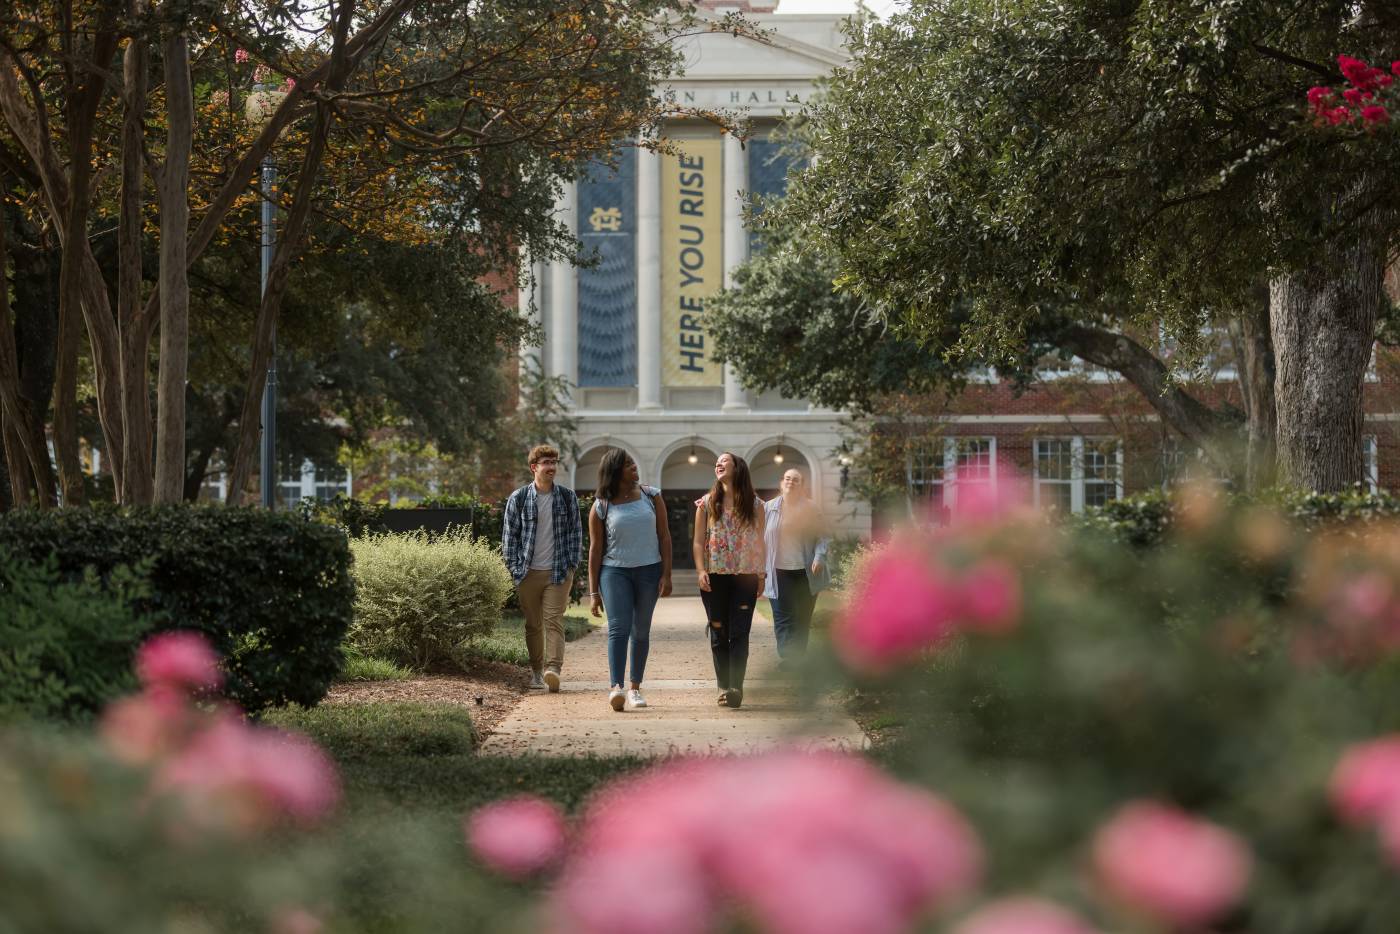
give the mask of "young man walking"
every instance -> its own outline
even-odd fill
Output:
[[[515,582],[525,621],[526,640],[532,671],[531,689],[559,690],[565,642],[563,619],[568,603],[574,572],[581,559],[582,533],[578,500],[573,490],[554,484],[559,462],[559,451],[548,445],[537,445],[529,451],[528,462],[533,480],[510,494],[505,507],[502,546],[505,562]]]

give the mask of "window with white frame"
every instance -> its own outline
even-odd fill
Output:
[[[1363,439],[1363,467],[1366,485],[1369,491],[1373,493],[1378,492],[1379,488],[1378,453],[1378,445],[1376,435],[1365,435]]]
[[[304,499],[310,498],[324,502],[334,498],[337,494],[352,495],[352,482],[348,469],[339,465],[317,466],[309,459],[304,459],[298,466],[294,460],[285,461],[279,477],[279,499],[286,508],[296,507]]]
[[[1076,436],[1039,438],[1035,440],[1034,456],[1035,481],[1034,485],[1035,499],[1038,506],[1055,509],[1064,513],[1078,513],[1089,507],[1100,506],[1122,497],[1122,445],[1115,439],[1095,439]]]
[[[908,463],[908,484],[910,499],[933,510],[954,507],[958,488],[973,485],[994,487],[996,482],[995,459],[996,442],[993,437],[947,437],[929,441],[912,449]]]

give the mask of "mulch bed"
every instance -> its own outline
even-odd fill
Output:
[[[483,739],[507,716],[527,690],[530,675],[528,670],[500,662],[476,661],[465,674],[441,675],[423,675],[405,681],[350,682],[334,684],[323,703],[342,704],[385,702],[442,703],[459,704],[470,711],[479,739]]]

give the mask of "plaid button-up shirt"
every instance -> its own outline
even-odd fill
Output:
[[[506,503],[503,523],[502,548],[505,564],[517,584],[526,576],[534,552],[537,514],[537,491],[533,481],[512,492]],[[554,550],[550,583],[560,583],[580,563],[582,547],[582,530],[578,500],[573,490],[557,484],[553,488],[551,518],[554,536]]]

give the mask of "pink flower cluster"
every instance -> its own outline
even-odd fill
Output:
[[[1127,804],[1095,836],[1092,856],[1096,875],[1105,892],[1124,906],[1171,925],[1194,929],[1219,917],[1240,900],[1249,881],[1253,861],[1249,848],[1235,833],[1165,804],[1142,801]]]
[[[1370,66],[1364,61],[1345,55],[1339,55],[1337,61],[1341,72],[1351,86],[1340,93],[1328,86],[1314,86],[1308,91],[1307,98],[1315,123],[1333,126],[1360,123],[1371,129],[1390,121],[1388,110],[1380,101],[1380,95],[1394,84],[1395,77],[1400,76],[1400,60],[1392,63],[1390,72]]]
[[[178,630],[150,638],[137,654],[136,671],[144,686],[140,693],[114,702],[104,712],[99,732],[106,746],[119,761],[152,769],[151,791],[174,801],[192,824],[244,832],[264,828],[285,820],[311,825],[332,811],[339,797],[338,777],[327,755],[307,738],[248,723],[237,709],[228,704],[198,705],[197,696],[222,685],[216,654],[200,634]]]
[[[994,557],[981,558],[968,566],[955,569],[937,557],[930,559],[920,550],[894,543],[870,559],[871,563],[861,581],[848,598],[845,611],[832,630],[833,645],[844,662],[853,669],[869,673],[880,673],[937,646],[958,630],[1000,635],[1014,629],[1019,621],[1022,595],[1019,576],[1009,563]]]
[[[237,64],[244,64],[248,62],[249,58],[249,54],[247,50],[243,48],[239,48],[235,50],[234,59]]]
[[[791,750],[744,758],[677,759],[609,785],[587,808],[549,905],[557,930],[586,934],[617,931],[701,934],[732,913],[773,934],[890,934],[906,930],[923,912],[974,889],[982,872],[982,848],[973,830],[959,814],[935,795],[898,783],[856,756]],[[539,845],[559,845],[557,816],[516,801],[469,817],[468,834],[476,851],[510,876],[548,864]],[[508,842],[513,832],[532,841],[530,846]]]
[[[1330,795],[1334,808],[1345,822],[1353,826],[1373,826],[1379,831],[1383,848],[1392,864],[1400,868],[1400,734],[1392,734],[1348,748],[1335,768],[1330,781]]]
[[[564,853],[566,832],[564,817],[559,808],[550,801],[530,795],[523,795],[482,806],[467,817],[464,827],[468,845],[485,864],[493,870],[512,879],[523,880],[549,869],[561,859]]]

